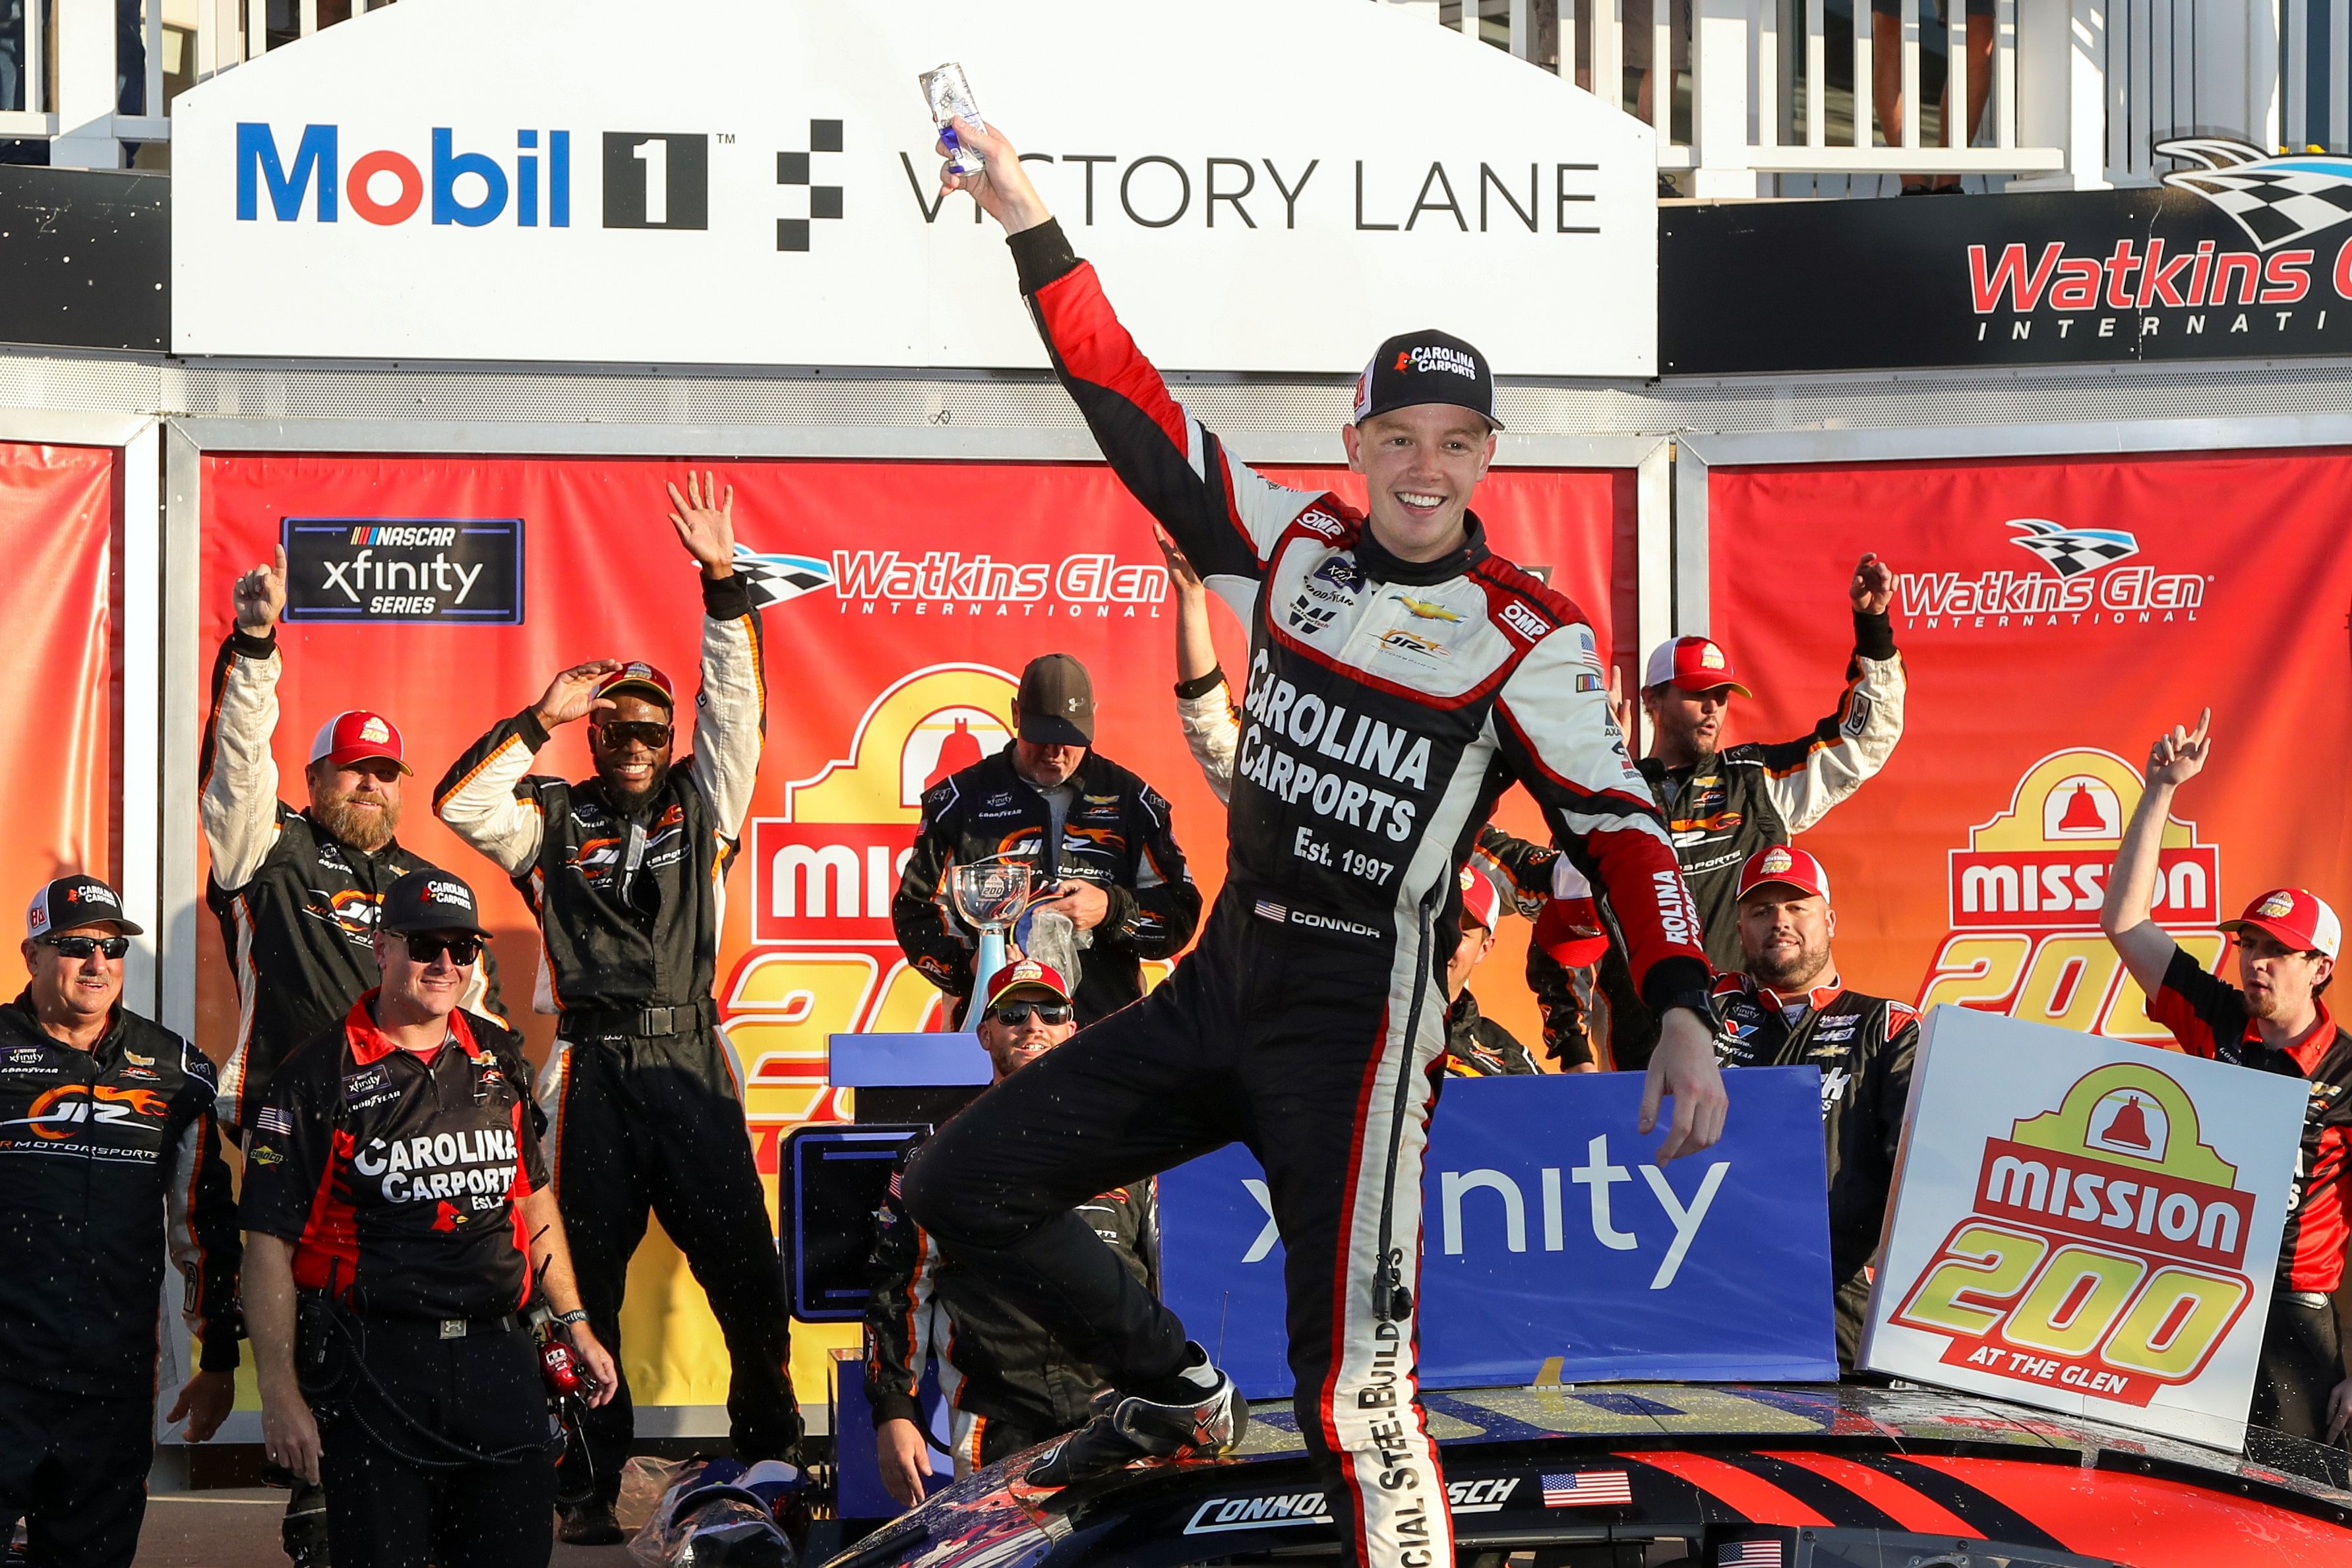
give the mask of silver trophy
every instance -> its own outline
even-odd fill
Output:
[[[948,164],[957,174],[971,175],[982,172],[984,165],[978,153],[961,145],[951,121],[958,117],[985,127],[962,67],[954,61],[918,75],[930,111],[949,151]]]
[[[957,912],[979,935],[972,1007],[981,1006],[986,984],[1007,962],[1007,935],[1030,903],[1035,881],[1035,868],[1029,859],[1011,855],[998,855],[954,866],[950,871],[950,892]],[[977,1019],[974,1013],[964,1020],[967,1027]]]

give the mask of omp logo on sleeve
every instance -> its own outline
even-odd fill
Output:
[[[1984,1140],[1973,1213],[1956,1226],[1891,1320],[1948,1339],[1939,1360],[2145,1407],[2162,1389],[2200,1376],[2255,1292],[2244,1266],[2256,1195],[2238,1184],[2238,1169],[2200,1140],[2197,1108],[2186,1090],[2158,1066],[2125,1061],[2098,1068],[2073,1084],[2056,1110],[2015,1121],[2011,1137]]]
[[[524,619],[524,524],[521,519],[373,519],[289,517],[282,523],[282,538],[288,556],[288,599],[283,619],[290,623],[390,621],[517,626]]]

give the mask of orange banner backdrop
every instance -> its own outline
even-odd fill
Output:
[[[0,542],[10,566],[0,584],[0,625],[7,627],[16,698],[0,715],[0,800],[7,804],[11,833],[0,847],[0,896],[13,918],[39,883],[69,871],[113,877],[112,822],[118,795],[116,752],[117,704],[111,581],[120,455],[110,448],[0,443]]]
[[[449,761],[489,723],[535,700],[556,669],[592,657],[647,658],[692,688],[701,614],[695,574],[667,521],[664,482],[708,467],[735,489],[736,533],[781,601],[764,610],[771,706],[766,747],[740,864],[730,875],[719,998],[746,1075],[748,1109],[766,1173],[783,1131],[843,1110],[823,1077],[826,1040],[835,1031],[937,1026],[936,991],[902,962],[887,908],[929,782],[1002,744],[1017,673],[1034,655],[1066,650],[1087,664],[1097,686],[1100,749],[1164,792],[1196,880],[1213,894],[1223,866],[1223,812],[1189,758],[1173,711],[1173,609],[1147,519],[1102,465],[775,460],[699,464],[661,459],[214,455],[205,459],[201,619],[206,656],[230,627],[230,584],[276,545],[289,519],[318,521],[296,563],[295,604],[367,618],[287,623],[277,752],[285,799],[299,805],[310,735],[335,710],[377,707],[404,730],[412,766],[402,840],[470,880],[484,899],[510,1012],[543,1054],[552,1024],[528,1016],[539,951],[522,902],[501,876],[431,819],[429,790]],[[1604,647],[1632,615],[1634,489],[1632,471],[1497,469],[1481,491],[1496,549],[1538,568],[1589,610]],[[631,1284],[630,1374],[644,1404],[716,1403],[724,1356],[680,1353],[690,1336],[645,1322],[640,1310],[702,1311],[682,1268],[656,1280],[643,1253]],[[387,563],[429,557],[413,542],[470,520],[521,544],[511,604],[448,601],[456,574],[383,575]],[[1526,922],[1512,921],[1511,949],[1490,959],[1481,1003],[1531,1042],[1538,1022],[1518,973]],[[205,935],[199,967],[200,1041],[225,1053],[236,1013],[220,942]],[[559,732],[537,766],[577,778],[591,768],[578,727]],[[1213,612],[1228,670],[1246,668],[1240,627],[1221,608]],[[442,624],[417,616],[510,608],[514,624]],[[1292,481],[1361,489],[1345,472],[1291,469]],[[1516,796],[1505,821],[1534,831],[1533,807]],[[498,584],[504,556],[478,583]]]
[[[1862,551],[1877,550],[1900,574],[1893,625],[1910,675],[1906,734],[1887,768],[1803,838],[1832,876],[1840,969],[1860,989],[1929,1004],[1953,1002],[2075,1028],[2168,1044],[2096,927],[2105,879],[2155,735],[2213,708],[2214,760],[2178,797],[2166,834],[2158,919],[2208,964],[2223,952],[2217,924],[2268,887],[2302,883],[2343,908],[2352,895],[2352,797],[2341,784],[2352,754],[2352,688],[2346,640],[2352,556],[2344,547],[2343,497],[2352,493],[2352,454],[2297,451],[1714,468],[1708,477],[1713,628],[1758,696],[1734,709],[1731,740],[1800,734],[1832,705],[1851,641],[1843,585]]]

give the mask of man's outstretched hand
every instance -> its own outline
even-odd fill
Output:
[[[1663,1098],[1673,1099],[1671,1130],[1654,1157],[1658,1164],[1706,1149],[1719,1140],[1725,1124],[1727,1099],[1715,1055],[1712,1026],[1687,1007],[1670,1008],[1660,1021],[1660,1034],[1648,1068],[1636,1130],[1644,1136],[1655,1128]]]
[[[674,482],[665,486],[674,507],[669,518],[683,545],[700,565],[707,578],[717,580],[732,575],[735,543],[731,517],[733,492],[731,485],[725,487],[723,494],[714,474],[695,475],[689,471],[688,491],[682,495]]]
[[[943,163],[940,184],[945,191],[969,191],[982,208],[998,221],[1010,235],[1041,226],[1051,219],[1051,213],[1031,181],[1012,143],[1001,132],[959,117],[952,121],[960,145],[980,156],[985,168],[978,174],[961,174]],[[943,139],[938,149],[944,157],[950,151]]]

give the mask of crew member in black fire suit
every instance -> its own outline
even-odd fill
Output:
[[[1838,979],[1832,947],[1835,926],[1827,875],[1814,856],[1794,847],[1774,846],[1749,857],[1738,878],[1737,918],[1745,966],[1719,980],[1715,989],[1718,1057],[1724,1067],[1816,1066],[1822,1074],[1821,1106],[1825,1136],[1836,1334],[1841,1368],[1852,1373],[1866,1317],[1871,1278],[1895,1168],[1918,1035],[1917,1014],[1906,1004],[1850,990]]]
[[[1012,714],[1016,737],[999,752],[958,772],[923,795],[921,825],[891,909],[898,939],[915,967],[952,997],[951,1012],[960,1017],[972,991],[977,937],[955,910],[950,883],[951,867],[1002,853],[1021,856],[1035,865],[1040,890],[1060,895],[1035,907],[1068,916],[1082,945],[1076,1000],[1081,1026],[1104,1016],[1142,995],[1140,959],[1167,957],[1183,949],[1197,926],[1202,901],[1173,835],[1169,803],[1141,779],[1093,749],[1097,719],[1091,682],[1082,664],[1066,654],[1048,654],[1032,660],[1024,672]]]
[[[582,1310],[537,1130],[521,1037],[457,1005],[485,938],[471,888],[442,870],[411,872],[386,889],[373,942],[383,979],[337,1026],[289,1057],[256,1114],[240,1214],[247,1231],[246,1300],[254,1339],[267,1458],[313,1481],[325,1476],[332,1556],[345,1568],[543,1568],[549,1560],[555,1479],[538,1345],[522,1314],[544,1307],[591,1384],[591,1405],[607,1399],[618,1375]]]
[[[878,1462],[885,1487],[904,1505],[920,1501],[929,1467],[917,1394],[927,1363],[937,1358],[941,1394],[951,1410],[950,1447],[958,1478],[1081,1425],[1107,1380],[1097,1369],[1078,1361],[1035,1321],[941,1258],[936,1242],[907,1215],[900,1192],[904,1158],[878,1212],[869,1269],[872,1287],[866,1318],[866,1389],[875,1417]],[[1024,958],[1001,969],[987,985],[975,1031],[1000,1082],[1067,1039],[1076,1030],[1070,989],[1052,966]],[[1154,1186],[1149,1180],[1090,1197],[1076,1210],[1149,1291],[1159,1290],[1159,1250]]]
[[[1417,1403],[1414,1355],[1421,1170],[1434,1064],[1444,1047],[1442,970],[1458,938],[1458,872],[1500,792],[1515,779],[1534,794],[1560,841],[1609,888],[1645,997],[1666,1019],[1641,1120],[1647,1128],[1665,1090],[1676,1100],[1662,1158],[1712,1142],[1724,1114],[1696,920],[1659,816],[1610,719],[1592,633],[1572,603],[1489,552],[1468,500],[1494,454],[1493,378],[1475,348],[1433,330],[1392,338],[1364,372],[1343,441],[1370,495],[1368,516],[1334,496],[1275,486],[1234,459],[1171,399],[1050,216],[1002,133],[957,121],[985,172],[946,177],[1001,220],[1054,366],[1121,479],[1252,627],[1253,650],[1233,784],[1230,873],[1199,947],[1151,994],[987,1092],[913,1161],[905,1184],[908,1212],[959,1261],[1107,1372],[1119,1394],[1028,1471],[1038,1485],[1066,1484],[1150,1455],[1216,1454],[1235,1441],[1246,1417],[1232,1384],[1072,1210],[1078,1202],[1239,1139],[1265,1168],[1286,1253],[1289,1338],[1299,1424],[1352,1558],[1385,1568],[1452,1562],[1450,1523],[1436,1452]]]
[[[1667,816],[1681,866],[1701,913],[1709,961],[1727,973],[1741,962],[1736,916],[1738,870],[1756,852],[1804,833],[1885,765],[1902,734],[1906,680],[1888,616],[1895,582],[1894,570],[1874,553],[1863,555],[1848,584],[1855,643],[1837,707],[1803,735],[1781,742],[1723,745],[1732,697],[1750,698],[1721,647],[1703,636],[1672,638],[1651,651],[1640,700],[1653,730],[1652,745],[1640,765]],[[1656,1027],[1629,984],[1621,953],[1603,959],[1599,982],[1612,1010],[1612,1047],[1618,1068],[1638,1067],[1646,1058]]]
[[[616,1356],[626,1270],[651,1211],[686,1258],[724,1333],[732,1366],[729,1405],[734,1452],[746,1462],[784,1456],[802,1429],[789,1372],[788,1316],[780,1259],[743,1114],[740,1069],[720,1031],[713,994],[725,873],[734,859],[763,743],[766,693],[760,619],[733,563],[732,493],[708,478],[669,488],[677,535],[702,571],[701,684],[692,755],[673,766],[675,697],[668,678],[649,664],[595,659],[559,673],[537,704],[494,726],[457,761],[436,789],[436,810],[457,835],[509,872],[538,916],[545,949],[539,1006],[559,1014],[557,1047],[540,1079],[560,1204],[591,1323]],[[565,1457],[563,1541],[579,1545],[619,1542],[612,1510],[635,1431],[626,1384],[584,1423],[585,1447]],[[595,777],[575,784],[528,771],[554,728],[585,717]]]
[[[332,1027],[380,978],[371,938],[383,890],[403,875],[432,865],[396,840],[406,774],[402,735],[386,717],[362,709],[340,712],[320,725],[304,774],[309,805],[299,812],[281,802],[272,742],[279,717],[277,687],[284,667],[276,630],[287,596],[285,552],[280,547],[272,563],[248,569],[233,586],[235,628],[215,657],[202,753],[200,816],[210,861],[205,900],[217,919],[239,999],[238,1031],[221,1077],[220,1121],[235,1133],[247,1130],[278,1065],[294,1048]],[[296,1568],[324,1568],[329,1560],[324,1497],[314,1485],[297,1481],[285,1516],[282,1542]],[[463,1003],[473,1011],[500,1017],[495,961],[486,950]]]
[[[1460,872],[1460,940],[1447,965],[1444,986],[1450,1002],[1445,1017],[1447,1049],[1443,1069],[1450,1077],[1529,1076],[1540,1072],[1528,1050],[1500,1023],[1484,1016],[1468,984],[1471,973],[1492,950],[1503,901],[1498,887],[1478,860]]]
[[[23,951],[31,984],[0,1012],[0,1521],[26,1521],[30,1563],[90,1568],[129,1568],[137,1551],[152,1452],[158,1296],[167,1256],[184,1278],[184,1318],[202,1342],[198,1371],[181,1389],[166,1419],[186,1422],[191,1442],[208,1439],[232,1407],[239,1329],[236,1295],[240,1257],[229,1180],[215,1121],[215,1079],[212,1063],[185,1040],[121,1005],[124,953],[142,928],[127,919],[113,888],[79,874],[49,882],[32,898]]]

